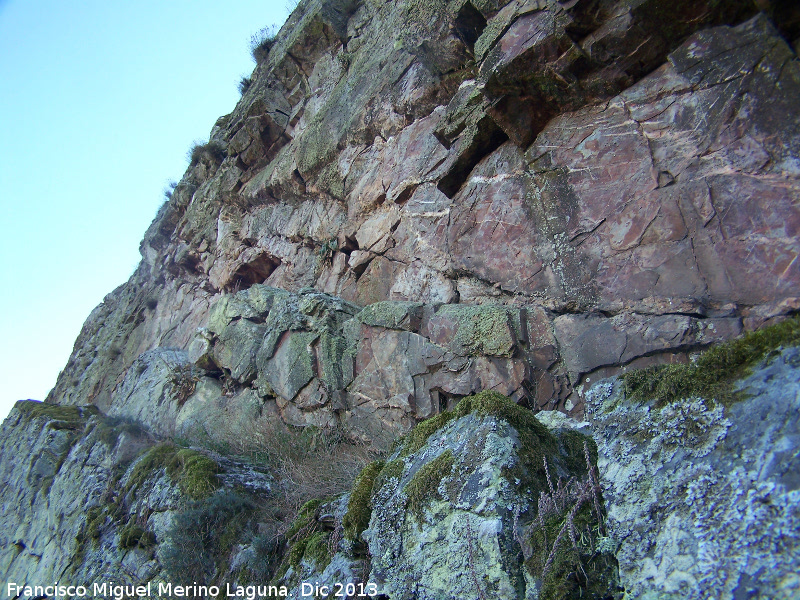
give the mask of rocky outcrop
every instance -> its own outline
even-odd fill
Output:
[[[598,465],[605,499],[609,508],[607,524],[610,537],[615,540],[621,583],[630,597],[645,598],[796,598],[800,590],[797,566],[800,562],[800,525],[797,441],[799,433],[796,418],[800,386],[800,349],[789,348],[736,385],[747,397],[727,408],[703,398],[687,398],[659,408],[626,399],[619,381],[604,381],[595,386],[588,395],[593,434],[598,446]]]
[[[788,597],[797,596],[796,492],[793,413],[797,384],[796,335],[746,354],[737,369],[784,351],[742,383],[752,396],[695,392],[704,348],[782,320],[799,310],[800,81],[798,9],[784,0],[674,1],[667,10],[661,0],[303,0],[277,36],[261,48],[250,85],[233,111],[215,122],[208,143],[192,149],[190,167],[144,236],[137,271],[90,315],[46,404],[20,403],[3,426],[0,467],[4,475],[0,569],[16,582],[93,581],[113,575],[117,582],[273,583],[301,595],[307,582],[369,584],[372,596],[435,598],[702,597]],[[349,478],[308,503],[307,458],[319,448],[327,474],[344,474],[377,447],[388,460],[367,465],[348,494]],[[612,376],[620,375],[664,396],[639,398]],[[634,370],[667,362],[657,383]],[[330,438],[349,449],[333,454]]]
[[[310,287],[355,310],[386,301],[419,303],[449,319],[441,304],[509,312],[517,336],[515,349],[499,352],[506,364],[499,390],[534,406],[582,415],[585,384],[629,366],[685,360],[687,353],[798,309],[797,166],[800,156],[799,74],[796,54],[780,35],[796,36],[792,8],[767,6],[780,31],[749,2],[685,2],[664,15],[659,2],[518,2],[454,1],[382,3],[316,0],[303,2],[284,27],[234,111],[219,120],[142,242],[143,261],[129,283],[116,290],[90,317],[49,400],[117,412],[121,386],[141,354],[160,347],[187,350],[201,327],[227,345],[258,330],[238,320],[229,331],[213,331],[211,309],[228,295],[261,283],[296,294]],[[288,404],[280,409],[287,422],[325,424],[349,415],[361,423],[366,410],[402,429],[479,388],[418,381],[441,366],[413,366],[388,388],[367,373],[374,358],[364,340],[352,379],[343,373],[317,374],[305,358],[295,376],[262,373],[257,385],[248,380],[257,364],[223,365],[223,373],[267,402],[291,402],[301,393],[299,412]],[[407,339],[417,334],[438,345],[426,332],[391,333],[370,325],[361,335],[386,337],[394,361],[417,363]],[[315,332],[298,329],[269,361],[283,366]],[[463,377],[490,388],[499,380],[488,364]],[[468,356],[499,356],[480,349]]]
[[[795,598],[800,588],[797,569],[800,559],[796,409],[800,387],[800,349],[793,347],[778,351],[735,384],[735,400],[726,406],[708,397],[644,402],[627,394],[624,381],[614,378],[596,383],[587,394],[588,422],[578,422],[553,411],[532,415],[499,395],[487,393],[465,399],[451,412],[445,412],[417,426],[385,462],[369,466],[357,481],[347,503],[318,504],[308,514],[305,533],[335,540],[336,553],[319,555],[304,548],[299,538],[294,562],[285,575],[286,582],[317,581],[326,586],[343,579],[375,583],[374,591],[392,598],[612,598]],[[593,489],[602,494],[603,510],[593,513]],[[598,483],[592,478],[596,442]]]
[[[522,598],[571,597],[582,592],[598,598],[618,592],[614,556],[595,547],[601,542],[604,517],[592,460],[594,445],[589,436],[561,427],[547,428],[529,412],[497,393],[484,392],[464,399],[454,408],[417,426],[388,460],[365,467],[345,501],[315,505],[304,518],[303,534],[295,539],[283,581],[301,593],[303,582],[313,581],[332,590],[336,582],[361,580],[371,595],[400,599],[469,598]],[[584,571],[570,575],[581,564]]]
[[[9,484],[3,491],[0,564],[7,579],[22,588],[56,580],[91,587],[113,578],[117,585],[200,585],[205,590],[233,589],[255,597],[324,595],[347,589],[379,598],[708,598],[794,598],[798,592],[799,537],[796,403],[800,386],[797,318],[714,349],[689,366],[638,372],[596,383],[586,394],[588,421],[578,422],[554,410],[535,414],[499,393],[486,391],[463,398],[457,405],[416,425],[383,460],[367,464],[348,493],[308,501],[285,528],[276,528],[275,511],[281,500],[280,462],[231,460],[205,450],[156,441],[137,424],[103,416],[96,408],[20,402],[3,425],[0,469]],[[686,373],[708,384],[720,375],[695,373],[710,364],[724,364],[726,371],[752,370],[716,398],[670,396]],[[142,374],[184,365],[196,370],[183,355],[151,357]],[[656,394],[651,400],[636,396],[642,389]],[[252,431],[242,423],[236,429],[246,435]]]
[[[88,594],[110,598],[127,592],[95,591],[93,585],[137,586],[151,582],[154,597],[160,582],[179,584],[192,577],[199,582],[228,568],[234,542],[252,540],[254,503],[270,495],[272,478],[250,466],[218,457],[219,463],[204,452],[157,442],[135,423],[105,417],[95,409],[20,401],[3,424],[0,451],[0,472],[5,483],[1,512],[0,569],[5,581],[20,586],[86,586]],[[246,561],[249,546],[240,546],[239,567],[256,566],[256,560]],[[28,596],[27,592],[12,593],[4,586],[3,597]],[[219,539],[227,533],[228,541]]]

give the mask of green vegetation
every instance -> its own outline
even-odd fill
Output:
[[[292,567],[297,568],[302,560],[304,555],[309,538],[303,538],[298,540],[293,544],[290,547],[288,555],[289,563]]]
[[[218,489],[221,483],[217,475],[220,471],[219,466],[212,460],[199,452],[189,449],[181,449],[171,444],[164,443],[153,447],[136,463],[128,479],[126,494],[139,488],[144,481],[156,470],[164,468],[172,480],[177,483],[182,492],[194,499],[200,499],[208,496]]]
[[[624,390],[627,397],[643,401],[655,400],[658,407],[687,397],[700,397],[727,405],[737,401],[737,395],[733,391],[733,382],[747,375],[751,368],[781,347],[800,345],[800,317],[796,316],[782,322],[715,346],[703,352],[693,364],[660,365],[630,372],[620,377],[624,384]]]
[[[91,542],[92,546],[96,546],[101,534],[101,528],[105,523],[109,514],[107,507],[96,506],[89,509],[86,514],[86,520],[84,526],[76,536],[77,547],[76,554],[81,555],[86,547],[87,543]]]
[[[119,545],[120,549],[144,548],[152,547],[156,542],[155,535],[151,532],[144,529],[138,525],[132,519],[120,530],[119,539]]]
[[[394,478],[400,480],[405,468],[405,462],[401,459],[397,459],[387,462],[374,481],[372,491],[373,496],[380,490],[387,481]]]
[[[145,435],[145,431],[140,423],[124,417],[104,417],[98,419],[94,427],[93,431],[99,440],[111,448],[115,447],[120,435],[126,433],[137,437]]]
[[[456,418],[455,411],[445,411],[426,420],[416,425],[413,430],[408,433],[403,440],[403,445],[399,455],[401,457],[406,457],[420,450],[425,444],[428,438],[434,433],[443,427],[450,421]]]
[[[92,406],[86,407],[80,407],[72,405],[60,405],[28,400],[16,402],[15,407],[23,416],[26,420],[30,420],[42,417],[49,419],[51,421],[46,426],[51,429],[68,429],[73,430],[79,428],[82,424],[83,417],[99,413],[98,409]]]
[[[190,449],[181,449],[176,453],[174,458],[167,466],[167,473],[177,482],[180,489],[186,494],[195,499],[202,498],[209,495],[218,489],[221,483],[217,475],[220,471],[219,465],[205,455]]]
[[[304,559],[315,563],[318,569],[323,570],[331,560],[335,544],[332,540],[333,533],[330,528],[318,520],[319,508],[327,501],[320,499],[314,499],[305,503],[300,509],[286,534],[286,539],[289,544],[289,549],[277,571],[274,581],[281,578],[290,565],[296,570]]]
[[[238,84],[238,89],[240,94],[244,95],[250,87],[252,85],[252,81],[250,77],[243,76],[240,80]]]
[[[441,497],[438,491],[439,482],[451,472],[455,462],[452,452],[448,449],[431,462],[427,463],[419,469],[405,487],[404,490],[408,497],[408,508],[420,522],[423,518],[425,506],[434,498]]]
[[[591,439],[576,432],[561,432],[556,436],[537,420],[531,411],[520,406],[505,396],[496,392],[485,391],[462,399],[452,410],[441,413],[417,425],[403,440],[399,456],[406,457],[420,450],[425,444],[430,436],[450,422],[468,415],[491,416],[504,420],[516,430],[520,444],[518,452],[521,461],[505,473],[506,479],[522,486],[535,497],[545,489],[546,473],[544,467],[544,458],[557,456],[570,471],[581,474],[586,468],[582,444],[587,440],[591,458],[596,461],[596,446]]]
[[[250,45],[250,50],[253,57],[258,65],[269,57],[269,52],[276,42],[277,34],[277,28],[274,24],[263,28],[251,36]]]
[[[327,531],[318,531],[306,537],[297,541],[290,547],[289,554],[289,563],[292,567],[297,568],[304,557],[314,562],[318,569],[322,570],[330,563],[331,557],[331,551],[329,547],[329,542],[331,533]]]
[[[563,512],[549,515],[544,521],[544,528],[535,527],[530,537],[531,554],[525,563],[530,573],[539,576],[543,575],[539,599],[544,600],[559,600],[578,597],[595,598],[614,597],[617,566],[613,555],[599,552],[596,545],[600,536],[598,520],[589,503],[583,503],[573,516],[571,526],[575,534],[574,544],[564,533],[559,543],[555,543],[569,516],[566,512],[574,506],[569,504]]]
[[[246,525],[254,513],[256,508],[252,502],[236,493],[228,491],[221,491],[205,498],[191,502],[174,519],[169,532],[165,537],[166,541],[159,549],[159,557],[167,579],[179,584],[197,582],[205,585],[216,571],[223,572],[226,568],[231,550],[238,541]]]
[[[187,154],[188,159],[191,167],[201,162],[219,164],[224,160],[226,152],[224,146],[220,143],[216,141],[210,141],[205,143],[195,142],[191,147]]]
[[[372,509],[371,504],[372,491],[375,480],[385,465],[383,461],[373,461],[366,466],[356,478],[348,503],[348,509],[342,521],[345,537],[352,541],[358,541],[363,531],[368,527]]]
[[[496,356],[512,356],[515,350],[515,343],[512,333],[512,327],[507,310],[503,307],[488,305],[478,305],[448,304],[441,307],[437,313],[456,323],[458,327],[450,346],[458,349],[458,353],[473,356],[485,355]]]
[[[312,527],[316,520],[316,512],[323,500],[318,498],[307,501],[300,509],[297,515],[291,524],[286,534],[287,539],[292,540],[298,537],[299,534],[306,533]]]
[[[312,535],[307,542],[305,555],[315,562],[317,566],[320,570],[325,568],[330,563],[331,557],[329,544],[330,532],[321,531]]]
[[[330,238],[322,243],[320,247],[317,248],[316,252],[318,257],[323,261],[330,261],[334,254],[338,249],[338,240],[335,238]]]

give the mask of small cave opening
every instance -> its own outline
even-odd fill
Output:
[[[474,45],[483,32],[487,25],[487,20],[479,10],[474,7],[472,3],[468,1],[461,8],[456,16],[453,29],[457,36],[472,50],[474,50]]]
[[[493,119],[487,116],[478,123],[478,131],[473,137],[468,147],[464,150],[453,164],[449,171],[437,184],[438,189],[451,199],[455,196],[468,179],[471,172],[481,160],[492,153],[509,140],[508,135],[495,123]]]
[[[238,267],[229,280],[228,290],[238,291],[246,289],[255,284],[263,283],[281,263],[280,259],[267,254],[262,254],[252,260]]]

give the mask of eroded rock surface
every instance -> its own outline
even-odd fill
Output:
[[[367,466],[346,501],[321,506],[314,515],[319,524],[312,535],[335,541],[329,554],[316,553],[314,537],[294,541],[295,561],[283,580],[299,588],[305,580],[331,586],[340,576],[373,583],[373,593],[395,599],[487,598],[530,599],[586,594],[598,598],[618,593],[616,563],[611,555],[595,549],[604,517],[599,504],[599,489],[590,473],[591,438],[559,423],[548,429],[529,412],[497,393],[485,392],[463,399],[456,408],[420,424],[386,461]],[[344,539],[335,536],[338,530],[324,527],[324,519],[333,517],[344,526]],[[581,561],[589,582],[568,577]],[[567,527],[580,531],[581,541],[568,542]],[[548,497],[557,498],[548,509]]]
[[[627,365],[682,360],[688,352],[798,309],[798,214],[800,147],[800,72],[794,49],[780,36],[796,36],[796,13],[779,3],[767,8],[779,29],[750,2],[682,2],[665,14],[659,2],[448,1],[387,3],[313,0],[301,3],[253,74],[253,82],[231,114],[220,118],[211,132],[212,150],[200,152],[145,236],[139,270],[91,315],[49,400],[122,413],[120,388],[140,354],[161,347],[187,351],[199,328],[205,328],[231,356],[220,358],[225,376],[256,391],[260,399],[282,398],[281,414],[288,423],[331,424],[345,414],[362,424],[376,414],[403,429],[480,387],[496,389],[535,406],[582,414],[585,384]],[[261,283],[296,294],[310,287],[352,311],[385,301],[421,303],[433,329],[363,326],[353,368],[341,364],[342,350],[318,330],[288,327],[274,350],[251,347],[270,326],[245,316],[223,323],[210,311],[232,293]],[[514,339],[501,348],[468,348],[441,342],[456,326],[442,304],[513,312]],[[472,371],[426,355],[428,342],[473,359]],[[321,373],[307,347],[335,354],[338,371]],[[388,380],[377,376],[381,359],[406,365]]]
[[[302,0],[254,70],[251,84],[231,113],[220,118],[140,244],[142,261],[129,281],[109,294],[85,322],[68,363],[44,406],[22,403],[4,424],[0,468],[9,484],[3,491],[0,566],[10,581],[113,575],[134,582],[170,577],[242,583],[274,577],[296,590],[303,580],[365,582],[372,579],[390,598],[614,596],[617,578],[630,597],[792,597],[797,595],[796,432],[786,416],[796,413],[796,351],[789,351],[745,382],[754,395],[726,410],[694,397],[658,409],[619,398],[617,384],[590,385],[625,370],[653,364],[688,362],[698,350],[800,311],[800,65],[797,58],[800,13],[792,2],[616,0]],[[275,532],[275,514],[258,523],[248,517],[270,492],[270,478],[207,449],[253,452],[279,423],[384,447],[403,433],[409,436],[388,462],[366,468],[349,495],[305,505],[286,532]],[[590,430],[563,415],[592,418],[608,514],[607,531],[592,475],[592,446],[574,445]],[[462,408],[480,393],[502,394],[516,417]],[[583,550],[564,523],[588,527]],[[596,590],[578,575],[585,566],[600,573]],[[156,437],[203,445],[205,450],[155,443]],[[532,459],[531,434],[548,452]],[[209,477],[184,478],[196,466]],[[550,430],[530,421],[536,410]],[[208,530],[208,540],[184,533]]]
[[[240,528],[228,532],[243,543],[239,550],[245,552],[252,537],[242,517],[253,511],[253,499],[269,497],[272,478],[250,466],[223,459],[221,466],[204,452],[158,443],[137,424],[106,417],[93,407],[55,406],[21,400],[3,423],[0,451],[0,472],[5,483],[0,514],[0,572],[5,580],[21,586],[84,585],[92,595],[93,584],[139,585],[152,581],[154,598],[157,582],[190,583],[192,577],[201,582],[216,573],[220,539],[226,524],[218,520],[239,518]],[[3,597],[13,598],[4,585]],[[99,596],[113,597],[109,590]]]

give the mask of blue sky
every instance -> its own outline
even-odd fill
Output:
[[[169,180],[179,180],[187,166],[186,153],[193,141],[206,139],[216,119],[232,110],[239,97],[237,82],[255,67],[249,52],[249,38],[262,27],[285,22],[291,0],[214,2],[203,0],[136,1],[0,0],[0,207],[4,227],[0,242],[0,417],[4,417],[18,398],[43,399],[64,367],[85,318],[107,293],[127,280],[139,261],[138,244],[164,199],[163,190]]]

